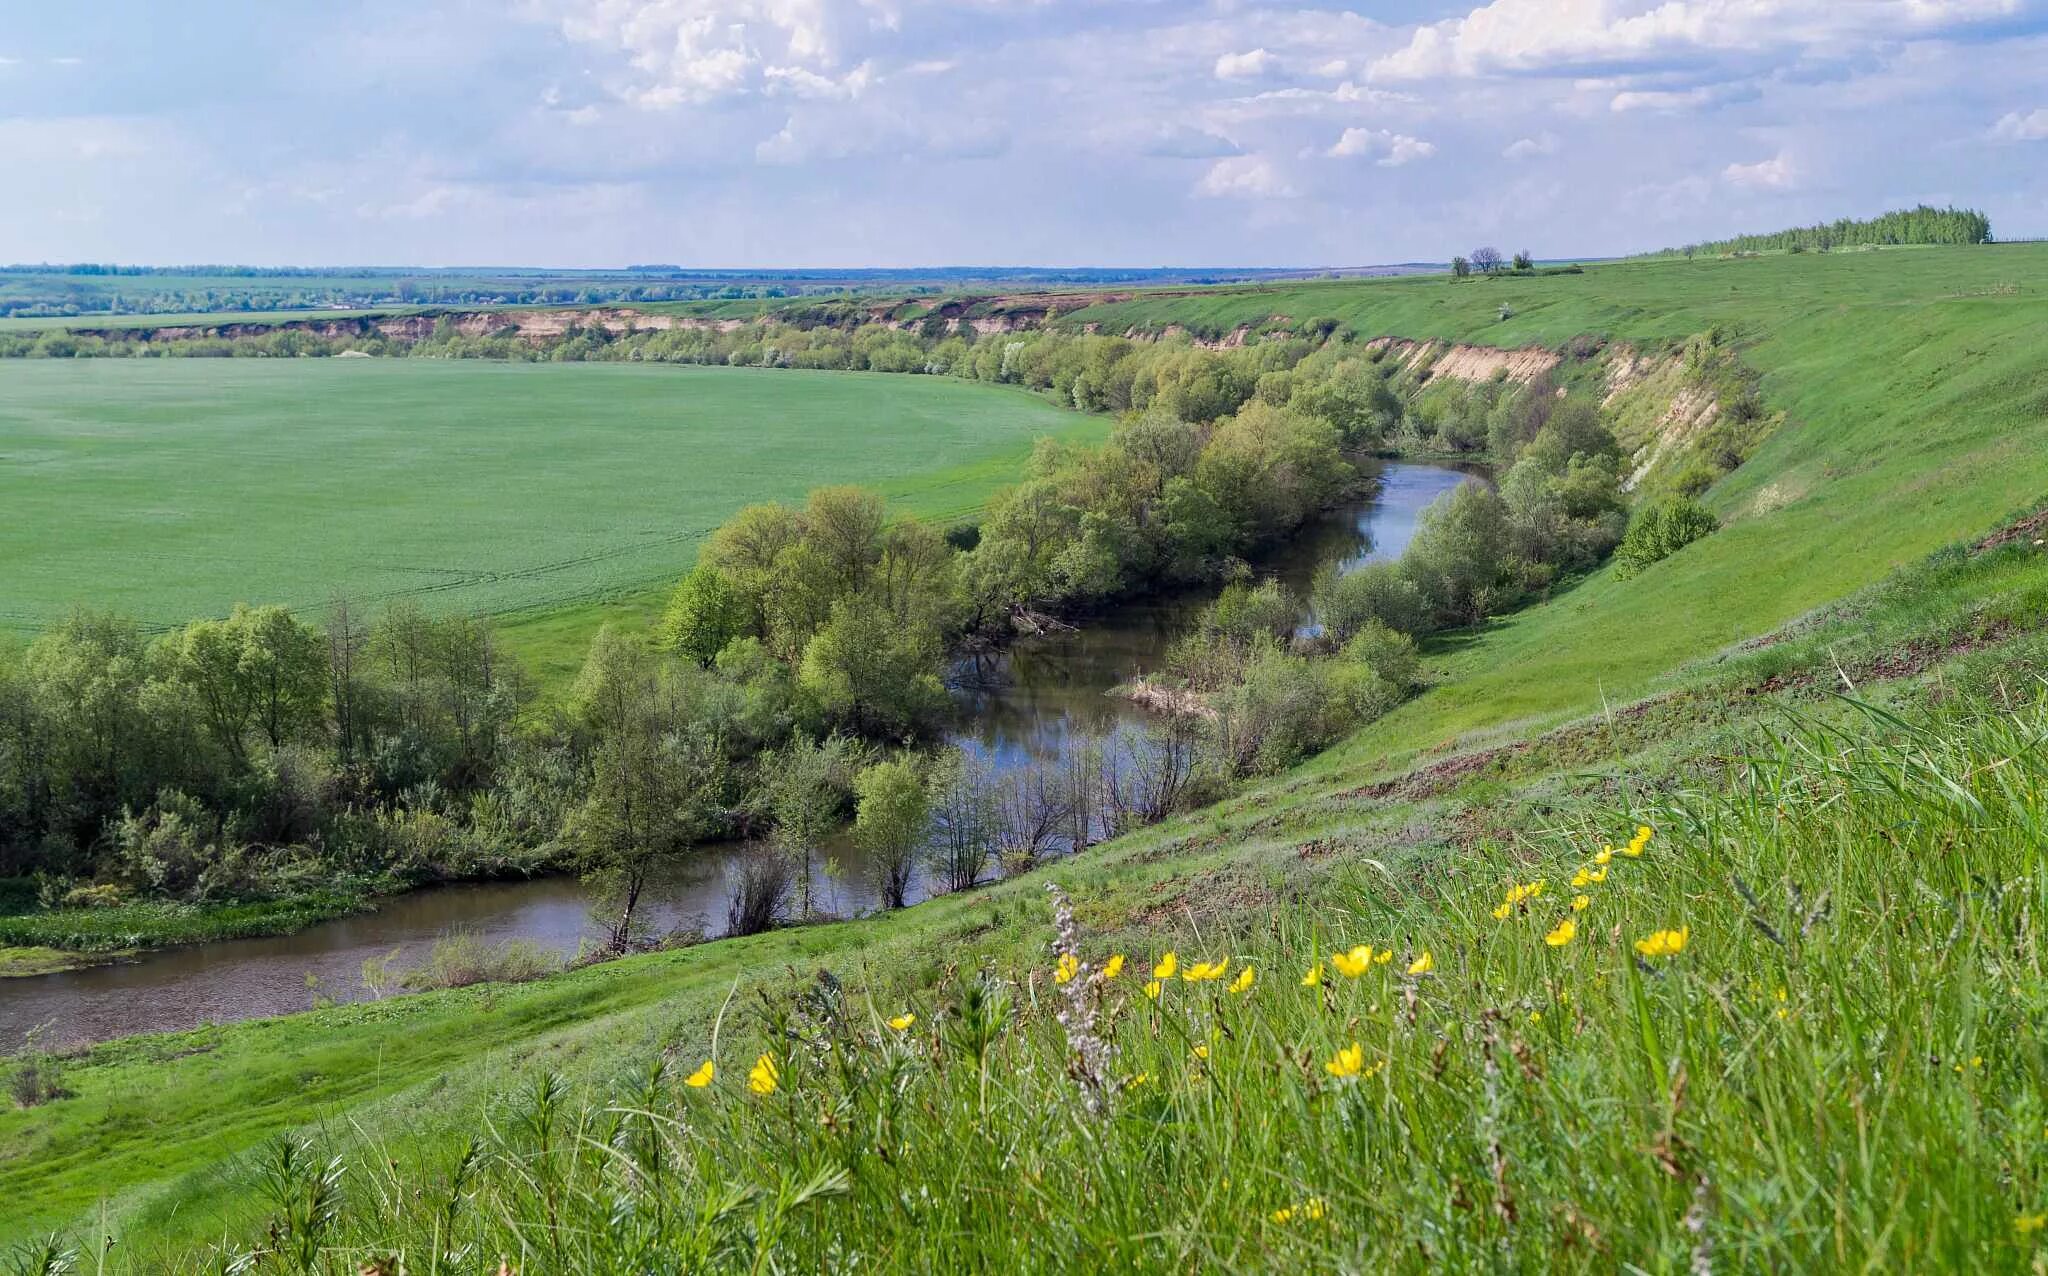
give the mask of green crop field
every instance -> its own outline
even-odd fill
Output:
[[[603,603],[644,615],[649,590],[688,568],[696,541],[746,501],[801,498],[814,485],[847,481],[879,487],[899,508],[941,521],[969,514],[1016,469],[1037,435],[1104,428],[1023,393],[937,378],[614,365],[533,365],[349,359],[8,361],[0,372],[0,626],[31,634],[77,604],[116,608],[157,627],[225,611],[236,602],[279,602],[316,612],[339,594],[367,607],[403,597],[437,608],[513,614],[514,641],[548,673],[557,661],[572,667]]]

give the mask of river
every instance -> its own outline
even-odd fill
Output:
[[[0,1054],[14,1047],[30,1029],[47,1023],[43,1044],[89,1041],[299,1011],[320,1000],[357,1000],[370,995],[360,979],[365,961],[397,954],[392,966],[402,970],[423,958],[438,938],[460,927],[492,940],[527,939],[568,956],[596,935],[584,892],[573,878],[551,878],[432,887],[381,901],[376,911],[327,922],[290,935],[202,944],[148,953],[136,959],[48,975],[0,979]],[[1143,600],[1091,621],[1076,632],[1022,642],[984,667],[957,692],[963,713],[952,741],[999,770],[1056,754],[1077,740],[1099,737],[1148,716],[1108,690],[1138,673],[1158,670],[1171,640],[1186,630],[1211,593],[1204,591]],[[1312,576],[1327,562],[1346,569],[1399,555],[1413,536],[1421,510],[1469,475],[1429,464],[1362,462],[1371,479],[1358,499],[1330,511],[1258,566],[1305,596]],[[650,920],[656,933],[687,925],[715,934],[723,930],[729,848],[707,847],[695,853],[653,891]],[[814,885],[814,907],[844,917],[871,910],[877,903],[853,848],[840,838]]]

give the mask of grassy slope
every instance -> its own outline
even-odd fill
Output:
[[[797,499],[817,483],[849,481],[876,485],[904,510],[944,521],[972,512],[1016,467],[1038,434],[1101,432],[1104,423],[1067,414],[1023,393],[930,378],[619,365],[515,365],[417,360],[84,360],[7,362],[0,376],[0,500],[13,516],[0,529],[0,625],[39,629],[77,600],[125,610],[158,627],[225,610],[235,601],[282,602],[317,612],[339,591],[369,606],[398,597],[513,616],[508,636],[547,679],[573,666],[606,607],[642,619],[658,605],[660,587],[687,567],[696,540],[748,500]]]
[[[1548,719],[1654,687],[1673,668],[1865,583],[1951,539],[1979,532],[2048,485],[2043,394],[2048,391],[2048,350],[2027,347],[2021,327],[2043,317],[2038,295],[1966,296],[2048,266],[2048,252],[2005,249],[1598,268],[1585,276],[1452,287],[1440,281],[1397,281],[1225,294],[1184,303],[1202,323],[1335,313],[1365,330],[1515,343],[1600,331],[1642,342],[1679,339],[1715,321],[1735,321],[1773,405],[1789,409],[1792,423],[1712,497],[1733,525],[1623,588],[1602,577],[1438,655],[1452,681],[1298,774],[1062,867],[1094,930],[1153,932],[1227,923],[1277,896],[1318,900],[1315,858],[1334,849],[1334,872],[1355,873],[1365,858],[1396,867],[1472,850],[1472,834],[1542,779],[1598,766],[1647,777],[1715,741],[1714,726],[1744,701],[1693,697],[1621,724],[1608,738],[1518,757],[1486,770],[1454,800],[1361,802],[1354,787],[1418,747],[1527,718]],[[79,1097],[32,1114],[0,1113],[0,1196],[29,1202],[7,1236],[74,1215],[104,1194],[148,1234],[197,1238],[254,1208],[220,1193],[221,1158],[280,1128],[345,1116],[370,1131],[455,1129],[475,1112],[470,1100],[525,1063],[546,1061],[581,1076],[610,1076],[633,1043],[700,1041],[732,978],[787,983],[821,960],[852,981],[927,986],[943,964],[988,952],[1013,957],[1044,940],[1035,882],[1025,881],[884,919],[789,933],[604,967],[537,987],[440,995],[104,1048],[70,1075]],[[1995,579],[1967,579],[1942,606],[1955,626],[1994,588],[2012,597],[2010,618],[2037,624],[2042,598],[2037,555]],[[1828,668],[1836,645],[1890,641],[1902,631],[1855,620],[1777,658]],[[1918,633],[1941,606],[1909,598],[1897,603]],[[1792,498],[1774,514],[1750,514],[1771,486]],[[1121,310],[1100,317],[1113,322],[1159,322],[1174,315]],[[1519,311],[1508,325],[1492,318],[1503,297]]]
[[[1361,334],[1432,337],[1500,346],[1553,345],[1590,333],[1647,345],[1676,342],[1718,324],[1737,339],[1771,406],[1787,409],[1790,423],[1707,498],[1729,526],[1654,572],[1625,584],[1603,571],[1559,598],[1444,645],[1435,663],[1447,685],[1373,727],[1340,755],[1346,761],[1438,745],[1466,731],[1555,716],[1642,692],[1672,667],[1763,631],[1995,521],[2048,490],[2048,356],[2037,336],[2048,311],[2048,246],[2022,246],[1596,266],[1583,275],[1450,284],[1441,277],[1223,292],[1204,298],[1098,307],[1069,316],[1069,323],[1100,322],[1106,330],[1178,322],[1215,330],[1286,317],[1337,316]]]

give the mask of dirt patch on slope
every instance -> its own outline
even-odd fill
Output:
[[[1398,360],[1402,371],[1417,371],[1426,366],[1432,378],[1446,377],[1464,382],[1483,383],[1502,376],[1516,384],[1529,385],[1555,368],[1562,361],[1559,353],[1540,347],[1510,349],[1385,337],[1377,337],[1365,343],[1368,348],[1387,351],[1387,357]]]

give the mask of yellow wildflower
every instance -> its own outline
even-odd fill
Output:
[[[1331,1076],[1341,1079],[1356,1078],[1363,1069],[1363,1052],[1361,1043],[1355,1041],[1348,1046],[1340,1049],[1325,1065],[1325,1069]]]
[[[1319,1221],[1327,1214],[1327,1205],[1321,1197],[1313,1197],[1302,1205],[1302,1216],[1311,1221]]]
[[[1580,893],[1572,899],[1570,906],[1573,912],[1582,912],[1590,905],[1590,897]]]
[[[1576,934],[1576,922],[1570,918],[1566,918],[1545,935],[1545,943],[1552,947],[1561,947],[1571,942]]]
[[[1179,969],[1177,955],[1174,951],[1169,950],[1154,967],[1152,973],[1155,980],[1171,979]]]
[[[1295,1208],[1291,1206],[1275,1209],[1270,1216],[1272,1221],[1277,1224],[1285,1224],[1291,1221],[1295,1214]]]
[[[1194,962],[1182,970],[1182,980],[1189,982],[1201,982],[1219,979],[1227,970],[1229,963],[1228,958],[1210,962]]]
[[[1057,984],[1063,985],[1071,981],[1079,971],[1079,959],[1074,953],[1062,953],[1059,958],[1055,968],[1054,977]]]
[[[1246,965],[1241,969],[1240,973],[1230,986],[1229,991],[1240,994],[1247,992],[1252,987],[1255,980],[1255,968],[1251,965]]]
[[[1375,950],[1373,957],[1374,964],[1385,965],[1391,960],[1392,954],[1390,949],[1385,949],[1381,950]]]
[[[1362,975],[1371,963],[1373,952],[1372,945],[1356,945],[1346,952],[1332,953],[1331,963],[1339,973],[1349,978],[1356,978]]]
[[[1126,962],[1125,954],[1118,953],[1111,956],[1104,965],[1101,972],[1101,978],[1105,980],[1113,980],[1119,977]]]
[[[1206,1061],[1209,1057],[1209,1045],[1202,1043],[1198,1043],[1193,1048],[1194,1057],[1198,1060]]]
[[[710,1085],[715,1075],[715,1066],[712,1060],[706,1060],[693,1072],[685,1080],[685,1084],[693,1088],[704,1088]]]
[[[1504,902],[1491,911],[1493,916],[1496,920],[1504,920],[1510,916],[1512,909],[1512,905],[1508,903]]]
[[[1642,826],[1637,829],[1636,835],[1623,847],[1623,853],[1630,858],[1641,857],[1653,833],[1648,826]]]
[[[1587,874],[1588,883],[1593,884],[1603,883],[1607,878],[1610,870],[1606,867],[1602,867]]]
[[[778,1089],[780,1076],[779,1068],[769,1054],[760,1054],[748,1075],[749,1090],[758,1095],[771,1095]]]
[[[1575,889],[1581,888],[1591,883],[1593,879],[1589,871],[1582,866],[1575,874],[1570,883],[1571,887]]]
[[[916,1015],[910,1011],[901,1015],[892,1017],[886,1021],[889,1028],[899,1033],[907,1031],[916,1021]]]
[[[1689,926],[1673,930],[1660,930],[1635,942],[1635,948],[1642,956],[1652,958],[1675,955],[1684,949],[1689,938]]]
[[[1149,981],[1145,986],[1143,991],[1148,998],[1156,1000],[1160,997],[1162,989],[1162,981],[1156,978]]]
[[[1610,845],[1604,845],[1601,851],[1597,853],[1593,860],[1597,866],[1605,866],[1610,863],[1614,855],[1614,848]]]
[[[1323,981],[1324,971],[1323,963],[1319,961],[1309,967],[1301,977],[1300,984],[1305,987],[1316,987],[1321,985]]]
[[[1127,1079],[1125,1083],[1125,1088],[1136,1088],[1141,1087],[1149,1083],[1151,1079],[1151,1074],[1147,1072],[1141,1072]]]
[[[2024,1212],[2017,1215],[2014,1222],[2015,1230],[2022,1235],[2027,1235],[2040,1230],[2048,1225],[2048,1213],[2037,1213],[2029,1214]]]
[[[1431,952],[1425,949],[1408,967],[1408,974],[1417,976],[1429,973],[1434,970],[1434,962]]]

